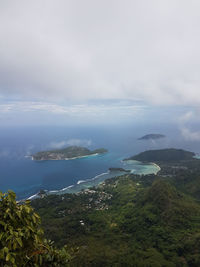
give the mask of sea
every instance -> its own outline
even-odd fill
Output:
[[[198,141],[185,140],[181,135],[180,131],[173,125],[168,125],[164,124],[155,126],[151,125],[134,125],[134,123],[129,125],[79,126],[38,126],[0,127],[0,191],[5,192],[12,189],[16,194],[18,199],[25,199],[35,195],[42,189],[52,193],[73,193],[97,184],[109,178],[123,174],[122,172],[108,172],[109,167],[120,167],[129,170],[133,173],[142,175],[143,174],[154,173],[158,171],[157,166],[150,164],[145,164],[135,161],[124,162],[123,159],[137,154],[150,149],[173,148],[181,148],[192,151],[198,154],[200,151],[200,145]],[[106,148],[108,153],[71,160],[51,161],[33,161],[30,156],[39,151],[64,147],[69,145],[74,145],[87,146],[89,149]],[[138,138],[149,133],[160,133],[166,135],[166,138],[155,140],[148,140],[144,141],[138,140]]]

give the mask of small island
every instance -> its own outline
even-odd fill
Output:
[[[138,140],[154,140],[159,139],[167,137],[166,136],[162,134],[148,134],[142,137],[138,138]]]
[[[130,173],[131,171],[132,170],[127,170],[123,168],[117,167],[110,167],[108,170],[111,172],[117,172],[117,171]]]
[[[126,159],[124,160],[135,160],[143,162],[166,162],[181,161],[192,160],[194,159],[195,153],[188,151],[186,151],[182,149],[178,149],[170,148],[171,149],[152,150],[150,150],[143,152],[139,154]]]
[[[108,152],[107,150],[103,148],[97,149],[92,151],[87,148],[83,147],[75,146],[69,146],[69,147],[62,149],[55,150],[43,151],[37,153],[33,155],[32,154],[32,159],[35,160],[39,161],[48,160],[66,160],[79,158],[88,156],[102,154]]]

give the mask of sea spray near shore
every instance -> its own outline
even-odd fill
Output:
[[[28,200],[32,200],[39,197],[38,194],[35,194],[33,195],[26,199]]]
[[[83,180],[80,180],[76,183],[78,184],[80,184],[86,181]]]
[[[56,190],[46,191],[50,194],[55,194],[69,189],[75,186],[76,185],[71,185],[69,186],[59,190]]]

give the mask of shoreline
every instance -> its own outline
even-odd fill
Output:
[[[91,182],[96,180],[100,177],[104,175],[107,175],[111,173],[109,171],[96,175],[95,177],[84,180],[80,180],[76,182],[78,183],[62,188],[63,189],[53,190],[43,190],[45,191],[47,196],[50,195],[60,195],[70,193],[68,194],[78,193],[82,190],[89,188],[93,186],[97,186],[106,180],[105,178],[102,182],[101,180],[97,185],[89,185],[83,188],[81,188],[81,186],[82,185],[86,183]],[[33,200],[39,198],[40,198],[39,192],[25,199],[29,200]],[[77,192],[64,192],[72,188],[77,186],[80,186],[80,188],[78,190],[74,190]]]
[[[158,168],[158,171],[154,174],[157,174],[160,170],[161,172],[161,167],[157,164],[153,162],[150,163]]]
[[[109,179],[123,175],[127,174],[127,172],[119,171],[118,175],[115,173],[113,173],[108,170],[107,172],[104,172],[95,176],[95,177],[83,180],[80,180],[76,182],[77,183],[57,190],[43,190],[45,191],[47,196],[50,195],[60,195],[69,193],[70,194],[77,193],[81,191],[91,187],[100,185],[102,183],[106,180]],[[151,162],[147,165],[149,165],[155,166],[158,170],[153,172],[148,173],[157,175],[157,173],[162,169],[156,163],[152,162]],[[95,184],[87,184],[89,183],[94,181],[94,182],[103,176],[105,175],[113,175],[110,177],[105,177],[105,179],[101,180]],[[40,197],[39,192],[28,198],[26,199],[32,200]],[[134,174],[135,170],[136,169],[130,169],[130,171],[134,170],[134,172],[129,172],[133,174]],[[75,189],[70,192],[69,190],[71,189],[73,188]],[[137,174],[140,175],[148,175],[146,174]],[[143,162],[143,166],[148,164],[145,164]]]
[[[99,153],[96,153],[88,155],[74,157],[70,158],[56,159],[38,159],[40,160],[34,159],[34,156],[27,156],[29,155],[25,156],[25,158],[29,158],[31,157],[31,160],[34,161],[58,161],[71,160],[84,158],[92,156],[102,155]]]

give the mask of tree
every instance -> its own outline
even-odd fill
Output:
[[[69,266],[69,262],[71,258],[67,248],[63,247],[64,248],[60,250],[53,248],[53,242],[45,240],[44,237],[43,231],[40,226],[40,217],[35,213],[33,209],[30,205],[30,201],[26,201],[23,203],[18,203],[16,200],[16,196],[14,192],[8,191],[9,192],[4,194],[0,192],[0,267],[6,267],[10,266],[14,267],[23,266],[35,266],[33,267],[42,266]]]

